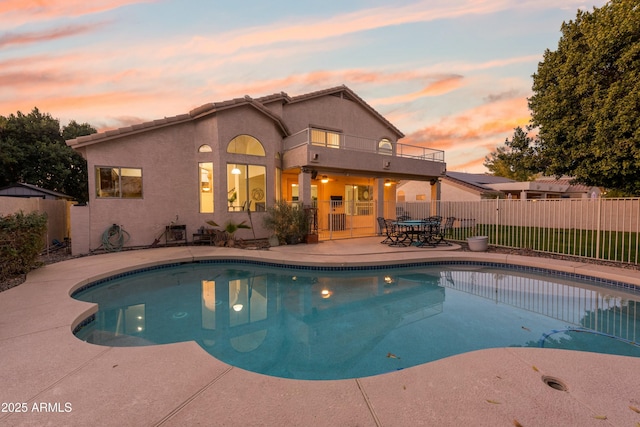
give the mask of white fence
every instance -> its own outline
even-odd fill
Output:
[[[640,245],[640,198],[616,199],[594,199],[561,199],[527,200],[496,199],[468,202],[411,202],[395,203],[395,213],[390,205],[385,208],[385,217],[407,215],[416,219],[437,215],[457,218],[450,240],[464,241],[466,237],[477,235],[489,236],[489,244],[506,247],[523,248],[537,251],[638,264],[640,260],[638,253]]]

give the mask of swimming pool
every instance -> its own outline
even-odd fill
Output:
[[[565,277],[527,269],[518,270],[479,263],[432,265],[425,263],[402,267],[332,269],[290,268],[262,263],[217,262],[170,265],[134,273],[88,285],[74,294],[75,299],[99,303],[99,311],[76,328],[78,338],[97,344],[115,346],[149,345],[194,340],[213,356],[231,365],[272,376],[302,379],[332,379],[364,377],[398,370],[478,349],[498,347],[546,347],[640,356],[640,348],[636,343],[640,328],[638,305],[639,294],[602,286],[585,278]]]

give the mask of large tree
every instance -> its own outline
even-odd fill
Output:
[[[489,156],[485,157],[484,166],[494,175],[512,179],[518,181],[528,181],[533,179],[539,170],[537,163],[536,146],[534,139],[530,137],[521,127],[516,127],[512,139],[506,139],[503,146],[497,147],[496,151],[492,152]]]
[[[562,35],[556,51],[547,50],[533,77],[533,95],[529,100],[529,107],[532,113],[532,125],[538,128],[539,140],[539,154],[545,161],[547,175],[571,175],[584,184],[621,190],[629,194],[640,194],[640,0],[612,0],[605,5],[590,12],[578,11],[576,19],[561,26]]]
[[[73,121],[61,130],[59,122],[48,114],[43,114],[36,107],[27,115],[20,112],[6,117],[0,116],[0,187],[17,182],[29,183],[47,189],[70,195],[80,202],[88,201],[86,161],[76,152],[65,144],[65,140],[97,132],[89,124],[79,124]]]

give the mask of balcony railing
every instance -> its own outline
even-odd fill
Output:
[[[308,128],[290,136],[284,140],[284,151],[288,151],[300,146],[307,145],[311,145],[353,151],[376,153],[391,156],[438,162],[444,162],[444,151],[399,143],[393,144],[393,149],[390,150],[379,146],[380,140],[349,135],[341,134],[332,134],[337,138],[327,138],[323,141],[313,141],[311,137],[312,129]]]

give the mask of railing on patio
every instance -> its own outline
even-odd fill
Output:
[[[317,201],[316,204],[319,213],[318,218],[318,232],[322,240],[376,235],[377,231],[375,219],[375,207],[373,201],[363,201],[348,200],[344,201]]]
[[[414,218],[425,218],[432,215],[439,215],[444,218],[452,216],[457,218],[450,240],[463,241],[468,237],[476,235],[488,235],[490,245],[528,249],[535,251],[636,264],[640,264],[640,198],[618,199],[561,199],[527,200],[494,199],[471,202],[416,202],[390,203],[385,209],[385,217],[392,217],[406,214]]]
[[[431,161],[436,162],[444,162],[444,151],[417,146],[398,143],[395,144],[394,151],[379,147],[379,140],[357,136],[341,134],[334,134],[335,138],[328,138],[322,143],[312,141],[311,133],[312,129],[308,128],[290,136],[284,140],[284,152],[302,145],[313,145],[346,150],[350,151],[371,152],[385,155]]]

